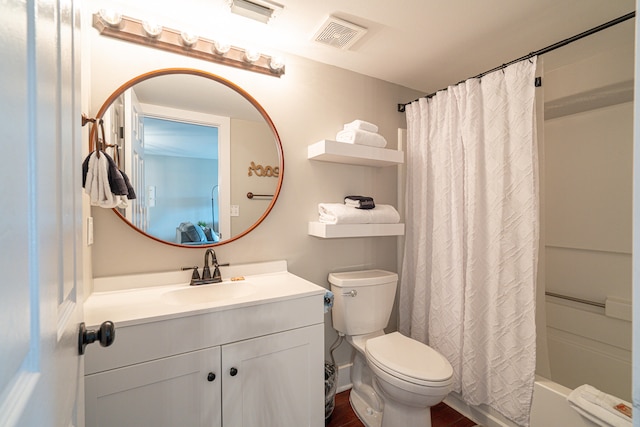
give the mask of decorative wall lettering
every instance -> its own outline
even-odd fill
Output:
[[[248,169],[248,176],[253,176],[253,174],[260,177],[266,176],[267,177],[279,177],[279,167],[277,166],[271,167],[273,166],[267,166],[257,165],[252,161]]]

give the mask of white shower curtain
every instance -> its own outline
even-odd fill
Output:
[[[487,404],[519,425],[528,426],[535,371],[535,290],[539,232],[538,171],[535,120],[534,82],[536,57],[476,79],[472,79],[441,92],[429,99],[424,98],[407,106],[408,138],[407,146],[406,235],[400,294],[400,331],[433,347],[447,357],[454,369],[454,388],[469,405]]]

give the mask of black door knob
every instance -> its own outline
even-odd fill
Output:
[[[79,329],[78,349],[80,356],[84,354],[86,345],[90,344],[98,340],[101,346],[106,347],[110,346],[115,341],[115,325],[110,321],[103,322],[98,330],[87,330],[84,322],[81,323]]]
[[[210,372],[207,377],[207,380],[210,382],[214,381],[216,377],[215,373],[211,372]]]
[[[230,370],[230,375],[232,376],[236,376],[238,372],[238,370],[234,367],[233,366]]]

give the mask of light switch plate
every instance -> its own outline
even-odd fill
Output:
[[[239,215],[239,205],[231,205],[230,208],[230,216],[234,217],[238,217]]]

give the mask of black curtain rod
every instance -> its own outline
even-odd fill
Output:
[[[542,49],[538,50],[489,70],[469,78],[469,79],[480,78],[490,73],[501,70],[515,63],[525,60],[547,53],[598,32],[633,18],[635,18],[636,12],[634,11],[576,35],[553,44]],[[397,104],[397,108],[398,112],[405,112],[405,108],[409,103],[404,104]],[[424,96],[426,98],[430,98],[434,96],[439,92],[448,88],[445,88]],[[539,78],[537,78],[535,84],[540,87],[541,84]],[[462,83],[467,80],[464,80],[457,83],[458,84]],[[420,99],[417,99],[412,102],[418,101]]]

